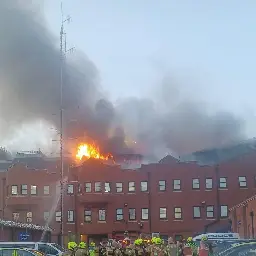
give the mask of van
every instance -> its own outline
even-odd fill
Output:
[[[65,250],[60,246],[58,244],[52,243],[34,242],[0,242],[0,248],[27,248],[35,250],[41,252],[46,255],[59,256],[61,256]]]
[[[239,234],[237,233],[205,233],[207,234],[202,234],[197,236],[193,238],[193,241],[201,241],[202,237],[206,236],[208,240],[213,241],[217,241],[221,240],[230,241],[239,240],[240,238]]]

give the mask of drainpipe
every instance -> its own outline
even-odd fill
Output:
[[[254,214],[253,209],[250,213],[251,221],[251,227],[252,225],[251,229],[252,235],[252,239],[254,239]]]
[[[152,210],[151,201],[151,195],[152,197],[151,192],[151,174],[150,170],[147,174],[148,178],[148,199],[149,215],[149,231],[151,235],[152,231],[152,217],[151,208]]]

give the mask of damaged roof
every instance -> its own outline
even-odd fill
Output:
[[[208,149],[200,151],[195,152],[188,155],[181,156],[178,160],[178,161],[183,162],[197,162],[198,165],[207,165],[209,166],[218,164],[222,162],[226,162],[234,159],[241,156],[249,154],[253,152],[256,152],[256,139],[255,138],[248,140],[244,141],[234,144],[225,146],[220,148]],[[175,159],[171,156],[163,158],[160,162],[161,163],[169,163]]]

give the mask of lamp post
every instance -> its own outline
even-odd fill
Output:
[[[254,214],[253,209],[250,213],[251,221],[251,225],[252,227],[251,226],[252,235],[252,239],[254,239]]]

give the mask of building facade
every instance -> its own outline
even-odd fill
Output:
[[[26,223],[31,223],[42,226],[48,226],[52,229],[51,240],[55,242],[60,242],[61,221],[63,216],[63,230],[65,241],[69,239],[85,240],[92,239],[96,241],[106,238],[117,237],[122,237],[127,230],[134,237],[141,233],[160,233],[163,237],[172,236],[177,239],[207,231],[227,231],[230,227],[229,208],[256,193],[256,175],[255,171],[256,163],[255,154],[250,154],[222,164],[211,166],[200,166],[196,163],[191,163],[178,162],[174,159],[167,164],[162,163],[143,165],[138,170],[124,170],[118,166],[105,164],[97,160],[90,159],[78,166],[65,168],[65,186],[63,212],[62,217],[60,203],[60,167],[58,163],[48,165],[47,169],[43,168],[39,169],[31,168],[22,163],[15,163],[4,172],[0,172],[1,185],[0,212],[1,219],[10,220]],[[2,239],[7,239],[2,231]]]
[[[241,238],[250,239],[255,239],[256,235],[256,227],[255,223],[256,209],[256,195],[255,195],[251,197],[230,208],[230,219],[232,222],[232,231],[239,234]]]

